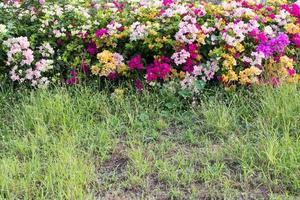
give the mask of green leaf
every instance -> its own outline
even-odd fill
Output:
[[[204,89],[205,85],[205,82],[202,80],[197,80],[195,83],[195,85],[196,89],[200,91]]]
[[[182,96],[184,98],[189,98],[187,97],[191,96],[191,94],[189,90],[185,89],[183,90],[182,90],[178,92],[180,96]]]

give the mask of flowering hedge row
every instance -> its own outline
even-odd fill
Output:
[[[111,82],[129,81],[139,90],[143,90],[144,86],[172,82],[180,83],[181,89],[197,93],[206,86],[212,84],[218,84],[226,87],[243,86],[250,86],[254,84],[270,84],[277,85],[283,82],[298,82],[300,35],[300,4],[275,0],[265,5],[246,0],[228,1],[218,5],[207,3],[200,4],[176,3],[171,0],[141,1],[137,3],[126,1],[125,3],[97,4],[89,1],[75,4],[67,4],[44,1],[14,1],[0,3],[0,70],[0,74],[16,84],[25,85],[29,87],[46,87],[52,83],[62,83],[71,85],[89,82],[96,82],[105,79]]]

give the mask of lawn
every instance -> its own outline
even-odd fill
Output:
[[[193,103],[189,100],[184,100],[166,89],[139,93],[131,91],[119,92],[112,95],[108,90],[98,91],[94,89],[81,86],[73,88],[62,88],[21,92],[17,93],[8,89],[0,91],[0,199],[299,199],[300,187],[300,139],[299,135],[300,105],[299,85],[284,85],[278,88],[263,87],[229,93],[216,89],[203,92],[198,101]]]

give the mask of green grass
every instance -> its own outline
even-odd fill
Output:
[[[204,93],[197,105],[192,105],[166,90],[162,90],[140,94],[126,91],[123,98],[114,97],[108,92],[101,92],[86,88],[59,88],[46,91],[41,90],[15,94],[11,91],[0,91],[0,199],[152,199],[252,199],[299,199],[300,187],[300,95],[298,86],[290,85],[274,89],[269,87],[253,89],[253,91],[240,91],[234,94],[226,94],[217,90]]]

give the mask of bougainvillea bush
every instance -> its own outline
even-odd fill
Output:
[[[177,84],[181,90],[194,94],[211,85],[218,85],[225,88],[246,87],[257,85],[271,84],[275,86],[285,82],[297,82],[299,78],[297,73],[300,69],[299,63],[300,33],[300,2],[272,1],[262,4],[247,0],[229,1],[216,5],[209,3],[198,3],[192,4],[185,1],[180,2],[169,0],[161,0],[151,1],[100,3],[85,1],[78,3],[68,3],[47,1],[18,1],[0,2],[0,71],[2,79],[12,83],[16,86],[22,85],[34,88],[47,87],[53,84],[65,84],[69,85],[101,83],[108,82],[114,84],[125,82],[130,84],[140,91],[147,87],[155,85],[167,85],[171,83]]]

